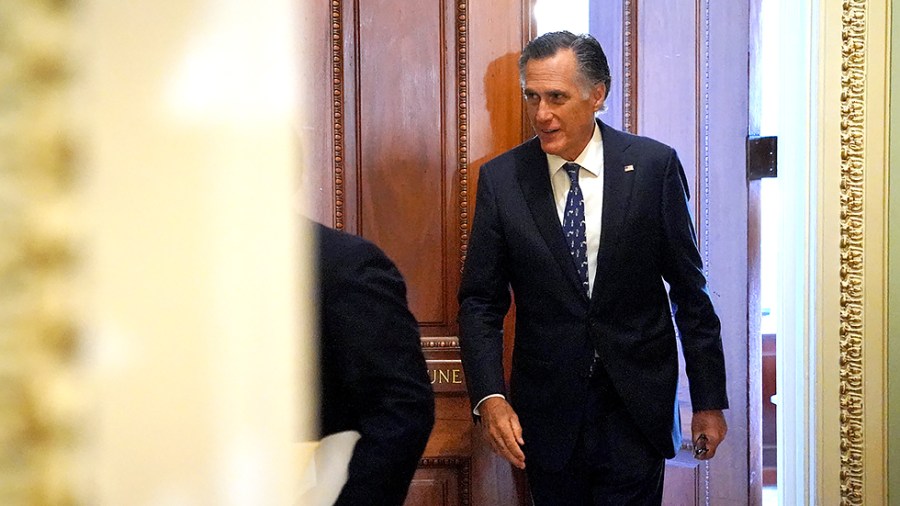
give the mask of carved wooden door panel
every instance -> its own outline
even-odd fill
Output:
[[[311,211],[320,221],[373,240],[395,261],[407,281],[410,306],[420,324],[423,347],[437,397],[437,423],[410,489],[407,505],[479,505],[524,504],[523,479],[504,461],[492,454],[473,424],[459,357],[456,299],[480,164],[523,141],[522,105],[516,61],[530,30],[527,0],[332,0],[316,14],[322,28],[315,34],[300,34],[315,51],[306,57],[314,65],[322,65],[322,82],[328,94],[316,89],[303,110],[317,140],[306,157],[314,166],[302,169],[309,196],[317,203]]]
[[[688,386],[682,361],[679,394],[684,444],[676,458],[667,464],[664,505],[759,504],[761,500],[761,469],[760,394],[760,337],[749,331],[748,267],[758,255],[758,238],[748,238],[748,209],[749,189],[746,177],[745,145],[749,126],[749,60],[750,36],[757,31],[751,20],[751,0],[720,2],[709,0],[624,0],[591,11],[591,30],[605,48],[622,48],[607,51],[614,80],[604,120],[617,127],[657,139],[676,148],[688,178],[697,233],[712,298],[721,319],[731,408],[726,412],[730,432],[714,460],[700,464],[690,456],[690,407]]]

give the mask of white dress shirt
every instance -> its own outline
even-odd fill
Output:
[[[588,270],[589,296],[593,289],[596,270],[600,239],[603,195],[603,181],[604,157],[602,140],[599,127],[595,124],[593,135],[585,148],[573,162],[581,166],[579,173],[578,181],[584,201],[585,212]],[[547,158],[552,188],[560,222],[563,223],[567,195],[571,184],[568,175],[562,167],[568,161],[559,156],[547,154]]]
[[[596,273],[600,239],[603,193],[603,183],[604,155],[601,135],[599,126],[595,125],[592,137],[585,148],[573,162],[582,167],[579,172],[578,180],[585,206],[586,236],[587,245],[589,289],[588,297],[593,290],[594,278]],[[563,223],[566,200],[571,183],[566,171],[561,168],[568,161],[559,156],[547,154],[547,158],[552,189],[560,223]],[[473,409],[474,415],[480,415],[479,407],[487,398],[496,397],[506,398],[500,393],[486,396]]]

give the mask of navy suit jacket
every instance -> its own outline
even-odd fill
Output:
[[[672,458],[680,445],[681,435],[676,399],[678,360],[673,314],[680,334],[694,411],[726,408],[725,375],[719,320],[711,303],[696,242],[683,170],[674,149],[653,140],[620,132],[599,121],[604,151],[604,181],[600,246],[592,296],[584,292],[561,228],[551,186],[546,156],[536,137],[486,163],[480,171],[475,212],[459,296],[460,347],[472,405],[491,393],[506,394],[522,423],[526,458],[548,469],[559,469],[573,453],[589,382],[587,378],[595,352],[611,383],[643,433],[663,457]],[[516,306],[515,337],[509,393],[504,383],[502,325],[513,294]]]
[[[364,239],[315,224],[318,242],[320,323],[321,427],[323,435],[349,430],[356,430],[362,435],[355,447],[349,466],[349,476],[335,505],[398,505],[402,504],[434,423],[434,397],[421,348],[417,322],[407,307],[406,288],[402,276],[388,257],[377,247]]]

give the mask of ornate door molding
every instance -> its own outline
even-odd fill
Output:
[[[886,408],[885,357],[887,350],[886,217],[888,157],[887,140],[888,113],[886,100],[889,83],[888,34],[889,0],[851,0],[840,3],[821,3],[819,88],[822,96],[818,113],[820,163],[818,172],[821,219],[817,233],[819,248],[817,255],[819,286],[817,292],[817,370],[815,414],[818,419],[816,501],[825,504],[886,504]]]

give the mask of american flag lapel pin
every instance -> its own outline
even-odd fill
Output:
[[[624,169],[624,172],[629,172],[634,171],[634,166],[632,165],[626,165]]]

